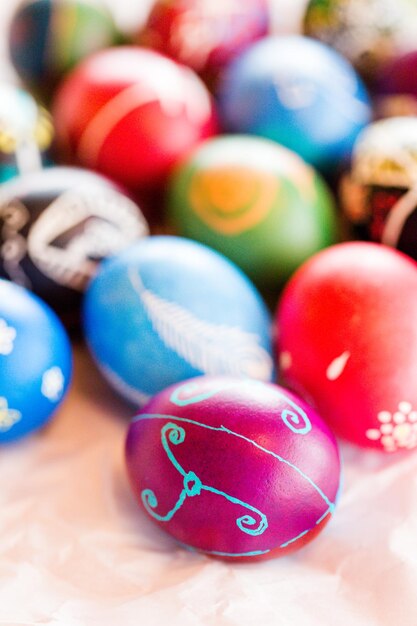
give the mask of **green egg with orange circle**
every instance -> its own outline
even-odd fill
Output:
[[[204,141],[178,166],[171,177],[168,193],[168,219],[177,234],[199,241],[221,252],[244,270],[260,288],[274,291],[280,288],[297,267],[317,251],[339,241],[338,217],[332,195],[320,175],[293,152],[269,140],[241,135],[228,135]]]

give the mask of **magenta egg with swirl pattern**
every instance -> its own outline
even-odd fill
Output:
[[[275,385],[252,380],[203,376],[168,388],[153,398],[132,422],[126,441],[126,461],[132,489],[147,513],[162,528],[187,547],[222,558],[237,560],[257,560],[281,555],[301,547],[315,537],[330,518],[334,510],[340,483],[340,462],[338,448],[333,434],[313,409],[293,394]]]

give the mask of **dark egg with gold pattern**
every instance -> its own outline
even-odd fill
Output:
[[[53,167],[19,177],[2,186],[0,193],[0,275],[32,290],[47,302],[69,323],[76,317],[82,293],[100,261],[106,257],[120,251],[148,232],[148,226],[137,205],[117,186],[102,176],[76,168]]]
[[[416,259],[417,253],[417,117],[405,116],[381,120],[371,125],[360,134],[354,148],[351,171],[345,178],[341,186],[341,197],[343,209],[352,224],[365,230],[370,239],[396,248]]]

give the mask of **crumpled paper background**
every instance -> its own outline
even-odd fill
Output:
[[[318,538],[298,553],[262,563],[246,564],[227,563],[182,549],[142,514],[131,495],[124,467],[123,452],[125,433],[133,409],[116,397],[100,377],[82,345],[75,348],[75,376],[72,391],[54,420],[42,433],[0,450],[0,624],[10,626],[40,624],[71,626],[158,626],[169,622],[170,626],[203,626],[296,625],[415,626],[417,622],[417,452],[397,457],[364,451],[343,444],[344,489],[333,519]]]
[[[75,345],[75,372],[72,391],[50,425],[40,433],[17,444],[0,448],[0,625],[5,626],[54,625],[65,626],[197,626],[328,626],[417,626],[417,452],[392,457],[341,444],[344,463],[344,489],[333,519],[318,538],[300,552],[275,560],[254,564],[226,563],[186,551],[151,523],[136,505],[127,483],[123,455],[124,439],[132,408],[117,398],[100,377],[84,348]],[[144,9],[144,0],[135,3],[118,0],[117,9],[124,20],[131,9]],[[289,24],[292,10],[295,14],[303,0],[278,0]],[[14,1],[0,4],[0,25],[4,33]],[[2,78],[12,78],[11,70],[3,63]],[[5,38],[2,34],[0,51],[4,60]]]

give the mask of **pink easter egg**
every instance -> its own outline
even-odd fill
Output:
[[[290,387],[312,402],[320,414],[338,435],[360,446],[376,448],[388,452],[410,449],[417,446],[417,396],[416,375],[417,351],[417,264],[402,253],[382,245],[364,242],[349,242],[330,247],[311,258],[294,274],[283,293],[276,318],[278,332],[277,345],[283,378]]]
[[[330,518],[334,510],[340,482],[340,462],[337,444],[331,431],[311,407],[291,393],[276,385],[236,378],[203,376],[172,386],[155,396],[131,423],[126,442],[126,462],[132,489],[144,509],[158,525],[186,546],[211,555],[228,559],[262,559],[280,555],[303,546],[317,535]]]

